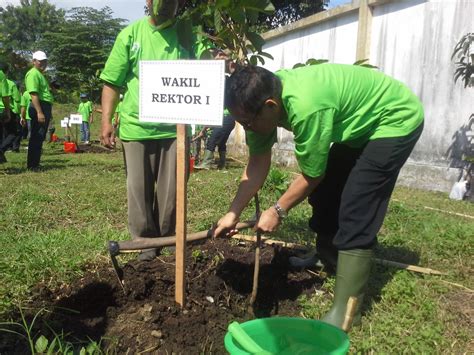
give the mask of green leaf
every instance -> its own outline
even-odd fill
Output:
[[[42,353],[46,351],[48,344],[48,339],[42,335],[36,340],[35,347],[35,349],[38,353]]]
[[[353,63],[353,65],[361,65],[363,63],[368,61],[367,57],[366,59],[359,60]]]
[[[269,0],[242,0],[239,5],[243,7],[243,8],[250,9],[270,15],[274,13],[275,12],[275,8],[271,1]]]
[[[259,52],[261,51],[264,44],[265,44],[265,40],[258,34],[255,32],[249,32],[245,35],[247,35],[247,37],[252,44]]]
[[[274,60],[274,57],[270,54],[266,52],[261,52],[258,54],[264,57],[268,58],[272,60]]]
[[[221,12],[218,10],[217,9],[214,13],[214,26],[217,32],[220,32],[222,29],[222,21]]]
[[[250,62],[250,64],[255,65],[259,64],[258,63],[257,61],[257,57],[256,55],[252,55],[249,60]]]
[[[231,18],[231,19],[240,24],[244,24],[246,22],[246,18],[245,13],[242,8],[235,8],[230,11],[229,10],[229,15]]]
[[[56,353],[55,351],[56,343],[58,340],[58,339],[56,336],[51,343],[48,348],[47,355],[51,355]]]
[[[231,3],[231,0],[216,0],[216,4],[215,4],[217,8],[221,9],[229,7]]]
[[[293,68],[293,69],[303,67],[305,67],[305,64],[299,63],[298,63],[294,65]]]
[[[317,65],[322,64],[328,62],[328,60],[326,59],[317,59],[311,58],[306,61],[306,65]]]

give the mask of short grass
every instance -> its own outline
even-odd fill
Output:
[[[6,153],[9,162],[0,166],[0,316],[28,301],[30,287],[40,282],[53,287],[79,277],[89,264],[107,262],[106,245],[107,240],[128,239],[125,178],[121,153],[65,155],[60,144],[45,144],[43,159],[44,170],[40,172],[29,172],[25,170],[26,150],[16,153]],[[370,301],[365,304],[365,313],[362,326],[353,330],[350,335],[353,352],[368,353],[473,353],[473,270],[474,220],[447,213],[452,212],[474,216],[474,205],[464,202],[450,201],[445,194],[421,191],[399,187],[395,191],[384,226],[379,236],[378,257],[419,265],[446,272],[446,276],[425,275],[375,265],[369,287]],[[242,168],[235,163],[226,171],[204,171],[191,175],[188,187],[188,231],[206,230],[225,212],[237,187]],[[304,203],[293,210],[278,232],[272,237],[312,245],[315,237],[307,230],[307,220],[311,209]],[[318,318],[330,307],[334,278],[330,277],[325,280],[323,292],[316,292],[312,297],[299,300],[304,306],[303,316]],[[274,202],[278,193],[269,184],[260,195],[262,208],[266,208]],[[253,202],[244,213],[243,220],[254,215]],[[440,211],[429,210],[425,206],[444,210]],[[56,120],[64,117],[60,112]]]

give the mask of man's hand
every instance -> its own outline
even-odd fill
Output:
[[[215,229],[213,233],[213,237],[219,237],[221,236],[230,237],[238,233],[238,230],[235,228],[239,220],[238,216],[231,212],[230,212],[225,215],[219,220]]]
[[[275,232],[280,224],[280,220],[277,212],[274,207],[270,207],[270,208],[264,211],[261,215],[257,223],[254,228],[255,230],[259,230],[264,233]]]
[[[101,131],[100,138],[101,144],[108,148],[114,148],[115,144],[115,140],[114,131],[112,124],[106,120],[102,120]]]
[[[20,123],[22,127],[26,127],[27,123],[25,118],[21,118],[20,121]]]
[[[37,115],[38,123],[43,125],[44,123],[45,125],[46,119],[44,113],[40,112],[42,113],[38,113]]]

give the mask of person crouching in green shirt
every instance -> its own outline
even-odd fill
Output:
[[[197,39],[197,34],[180,31],[181,22],[174,19],[180,4],[178,0],[148,0],[146,3],[151,15],[133,23],[121,31],[118,36],[100,77],[105,82],[102,93],[102,109],[101,144],[111,148],[115,146],[114,129],[111,122],[117,106],[121,88],[126,88],[120,111],[118,134],[123,146],[127,181],[128,216],[128,227],[132,238],[175,235],[176,207],[176,124],[152,124],[139,121],[139,63],[143,60],[170,60],[200,58],[205,49]],[[144,261],[156,258],[157,250],[152,249],[141,253],[138,258]],[[183,38],[178,33],[185,36],[188,41],[182,42]]]
[[[323,64],[272,73],[260,67],[248,66],[236,72],[229,78],[226,90],[226,104],[233,116],[245,128],[250,157],[239,187],[228,213],[219,220],[214,236],[235,234],[235,227],[242,211],[264,183],[271,164],[271,148],[277,139],[277,126],[293,132],[295,156],[301,172],[288,189],[273,205],[262,213],[255,228],[265,233],[275,231],[291,209],[308,197],[314,211],[308,225],[317,233],[316,256],[310,258],[313,264],[319,261],[337,268],[333,306],[322,320],[341,328],[349,297],[354,296],[358,299],[355,321],[360,320],[360,309],[370,272],[373,249],[387,210],[388,203],[400,170],[408,158],[422,132],[424,115],[420,101],[404,84],[377,71],[359,66],[332,64]]]
[[[30,69],[25,76],[25,83],[26,91],[31,95],[31,103],[29,107],[29,114],[31,118],[31,134],[28,147],[27,169],[35,171],[39,170],[42,151],[42,144],[45,139],[49,124],[52,117],[52,109],[53,97],[50,91],[48,82],[43,74],[46,68],[48,63],[46,54],[41,51],[33,52],[33,68]]]
[[[81,103],[80,103],[77,111],[82,115],[81,136],[81,140],[86,144],[90,144],[90,126],[93,122],[93,109],[91,101],[88,100],[87,94],[83,93],[80,95]]]

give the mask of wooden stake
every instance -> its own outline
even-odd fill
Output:
[[[175,285],[175,301],[183,308],[185,304],[185,290],[186,286],[185,281],[185,271],[186,267],[185,263],[186,241],[186,198],[187,194],[186,177],[186,165],[188,157],[186,155],[186,125],[182,124],[177,124],[177,184],[176,207],[176,262]]]
[[[250,306],[253,306],[256,300],[258,288],[259,274],[260,248],[261,250],[261,233],[258,229],[256,232],[256,239],[255,260],[254,269],[253,282],[253,286],[250,301]],[[257,222],[260,216],[260,207],[259,203],[258,192],[255,196],[256,214]]]
[[[358,301],[356,297],[351,296],[348,301],[347,303],[345,315],[343,323],[341,328],[347,333],[350,329],[352,325],[354,316],[356,312],[357,306]]]

